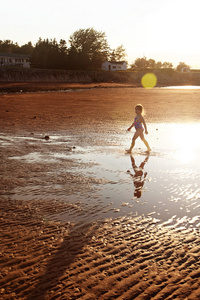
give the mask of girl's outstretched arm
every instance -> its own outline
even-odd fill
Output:
[[[133,128],[131,127],[134,127],[134,123],[132,123],[132,125],[126,130],[129,131]]]

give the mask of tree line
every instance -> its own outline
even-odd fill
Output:
[[[70,37],[67,44],[66,40],[61,39],[58,43],[56,39],[42,39],[40,38],[34,46],[29,42],[21,46],[18,45],[18,43],[14,43],[10,40],[0,40],[0,52],[9,53],[25,54],[30,55],[30,63],[32,68],[53,69],[84,70],[95,70],[100,69],[104,60],[115,61],[119,61],[124,60],[126,56],[125,49],[123,45],[118,46],[116,49],[111,49],[106,38],[105,32],[98,31],[92,28],[80,29],[74,32]],[[151,59],[147,60],[144,56],[144,58],[137,58],[130,68],[139,69],[144,69],[149,68],[156,69],[167,68],[172,69],[173,65],[167,62],[161,63]]]
[[[115,49],[111,49],[107,41],[105,33],[96,30],[92,28],[82,29],[76,31],[71,35],[67,44],[66,40],[62,39],[58,42],[54,39],[41,39],[40,37],[34,47],[31,42],[21,46],[21,47],[16,43],[14,44],[11,40],[0,41],[0,52],[5,52],[30,55],[30,59],[31,67],[36,68],[52,69],[89,70],[95,70],[101,68],[102,62],[106,60],[111,60],[116,61],[123,60],[126,56],[124,47],[121,45]]]
[[[157,62],[153,59],[148,59],[145,57],[141,58],[137,58],[133,64],[131,64],[131,69],[166,69],[173,69],[173,64],[169,62],[163,62],[163,63],[159,61]],[[177,71],[181,71],[184,68],[189,68],[189,66],[184,62],[180,62],[176,69]]]

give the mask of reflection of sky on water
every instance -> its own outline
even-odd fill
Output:
[[[200,129],[200,124],[150,124],[147,138],[152,148],[152,152],[148,159],[145,153],[145,148],[141,141],[137,140],[135,150],[132,155],[135,161],[135,165],[139,167],[145,160],[144,171],[148,174],[142,179],[141,196],[136,198],[136,188],[133,175],[134,173],[131,157],[127,155],[123,151],[131,140],[132,134],[120,135],[116,135],[116,139],[122,145],[119,147],[115,146],[92,148],[89,147],[84,149],[79,148],[70,156],[74,158],[91,164],[88,168],[81,170],[85,174],[89,174],[98,178],[104,178],[112,182],[101,186],[97,193],[104,202],[113,202],[114,209],[108,212],[107,216],[113,215],[113,211],[117,212],[121,215],[126,214],[149,214],[159,219],[166,220],[175,215],[179,217],[187,216],[192,217],[200,213],[200,191],[199,187],[200,177],[200,141],[196,138]]]
[[[162,87],[159,89],[182,89],[180,90],[187,89],[185,90],[190,89],[200,89],[200,86],[194,86],[196,85],[189,86],[191,85],[187,85],[185,86],[176,86]]]
[[[23,156],[9,157],[14,159],[20,159],[24,164],[39,163],[45,163],[51,170],[51,165],[59,161],[73,160],[77,163],[69,171],[75,175],[80,173],[84,176],[103,180],[96,184],[90,194],[81,193],[79,189],[74,190],[74,195],[68,195],[63,183],[52,185],[48,188],[39,184],[35,187],[26,187],[15,189],[15,199],[32,199],[40,197],[40,199],[54,198],[69,201],[78,201],[89,207],[98,208],[98,213],[94,215],[101,218],[114,217],[126,215],[149,215],[157,219],[167,220],[175,215],[180,218],[186,216],[190,218],[200,215],[200,143],[198,137],[200,130],[200,124],[148,124],[149,133],[147,139],[152,149],[150,156],[146,154],[144,145],[138,138],[132,157],[123,151],[129,146],[134,132],[125,132],[125,128],[119,128],[111,133],[90,133],[91,142],[85,142],[83,136],[52,136],[48,142],[43,141],[45,149],[40,142],[41,139],[24,137],[13,140],[9,137],[3,137],[0,144],[5,147],[17,141],[21,143],[25,142],[32,146],[40,145],[39,151],[33,147],[34,151]],[[51,171],[64,177],[65,168],[60,169],[60,163],[57,168]],[[77,147],[71,153],[68,148],[69,143]],[[73,220],[77,217],[73,215],[66,215],[67,219]],[[93,141],[93,137],[100,141],[98,145]]]

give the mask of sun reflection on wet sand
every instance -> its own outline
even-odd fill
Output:
[[[175,159],[183,163],[187,163],[186,164],[193,162],[197,159],[197,153],[192,149],[181,149],[183,150],[178,150],[174,156]]]
[[[200,124],[195,124],[189,123],[185,124],[177,123],[162,123],[160,124],[149,124],[149,134],[148,138],[150,143],[153,150],[151,155],[155,155],[169,157],[174,159],[184,164],[193,163],[197,163],[199,154],[200,146],[200,141],[198,137],[200,128]]]
[[[174,148],[178,148],[174,156],[174,158],[178,160],[183,163],[187,163],[194,162],[197,160],[197,152],[199,148],[200,150],[200,141],[198,137],[199,130],[199,126],[198,126],[194,124],[176,124],[173,131],[172,132],[174,144]]]
[[[11,197],[17,199],[37,199],[39,194],[40,199],[60,199],[69,204],[70,210],[62,217],[71,221],[83,219],[106,218],[129,215],[134,216],[140,215],[151,216],[164,222],[175,215],[179,218],[187,217],[192,218],[200,214],[200,203],[198,183],[200,179],[200,167],[199,163],[200,143],[197,137],[200,129],[200,124],[149,124],[149,134],[148,139],[152,149],[150,156],[146,154],[143,144],[139,140],[131,156],[125,154],[125,150],[131,138],[131,134],[125,134],[123,128],[119,128],[116,132],[111,135],[102,133],[97,136],[106,143],[107,147],[96,145],[91,142],[86,146],[80,136],[64,137],[56,134],[46,142],[41,139],[32,139],[24,137],[16,139],[10,136],[0,136],[1,147],[16,147],[20,149],[28,148],[33,152],[25,152],[18,155],[10,155],[9,164],[18,165],[20,178],[25,180],[13,189]],[[69,152],[69,143],[76,146]],[[26,169],[29,169],[29,182],[27,178]],[[69,194],[69,184],[71,192]]]
[[[191,85],[193,86],[187,85],[189,86],[185,85],[187,86],[175,86],[161,87],[163,89],[182,89],[180,90],[187,89],[185,90],[190,89],[190,90],[193,89],[200,89],[200,86]]]

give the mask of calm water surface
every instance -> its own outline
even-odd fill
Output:
[[[124,135],[117,135],[115,139],[119,141],[120,146],[101,147],[95,148],[77,149],[76,153],[71,154],[72,158],[94,164],[87,168],[82,170],[83,174],[89,174],[98,178],[103,178],[111,182],[103,185],[97,193],[101,200],[109,204],[111,200],[114,212],[120,214],[151,215],[158,219],[166,220],[175,215],[181,218],[185,216],[192,217],[200,214],[200,141],[195,139],[200,129],[200,124],[150,124],[148,140],[152,148],[151,154],[147,155],[144,150],[144,145],[137,139],[135,151],[130,155],[124,153],[124,149],[129,147],[128,141],[132,138],[131,132]],[[186,141],[185,137],[189,131],[191,132]]]
[[[21,188],[15,188],[11,197],[17,199],[52,199],[61,199],[71,204],[77,203],[79,209],[63,213],[61,219],[73,221],[115,217],[127,215],[134,216],[142,215],[149,216],[163,222],[173,218],[185,222],[200,226],[200,142],[197,137],[200,131],[200,124],[148,124],[149,134],[147,138],[152,149],[150,156],[145,151],[145,145],[138,139],[132,155],[126,154],[124,150],[129,147],[133,133],[125,132],[124,128],[120,128],[115,132],[103,134],[99,134],[98,139],[106,142],[97,146],[92,142],[93,137],[91,132],[91,144],[82,145],[80,136],[69,136],[53,135],[46,145],[50,151],[36,150],[22,156],[11,156],[11,160],[20,160],[23,165],[27,167],[36,162],[45,163],[48,171],[52,163],[62,160],[62,163],[72,160],[77,165],[69,170],[75,177],[77,173],[84,178],[91,178],[97,180],[91,183],[93,188],[91,192],[81,192],[77,184],[73,194],[68,195],[62,172],[68,172],[60,170],[60,163],[54,171],[55,176],[61,176],[63,180],[59,183],[51,183],[50,187],[41,182],[38,174],[37,186],[31,185]],[[25,142],[34,146],[39,142],[36,138],[18,137],[19,144]],[[1,136],[1,146],[5,146],[16,142],[17,138]],[[72,151],[66,151],[66,145],[68,141],[77,147]]]

